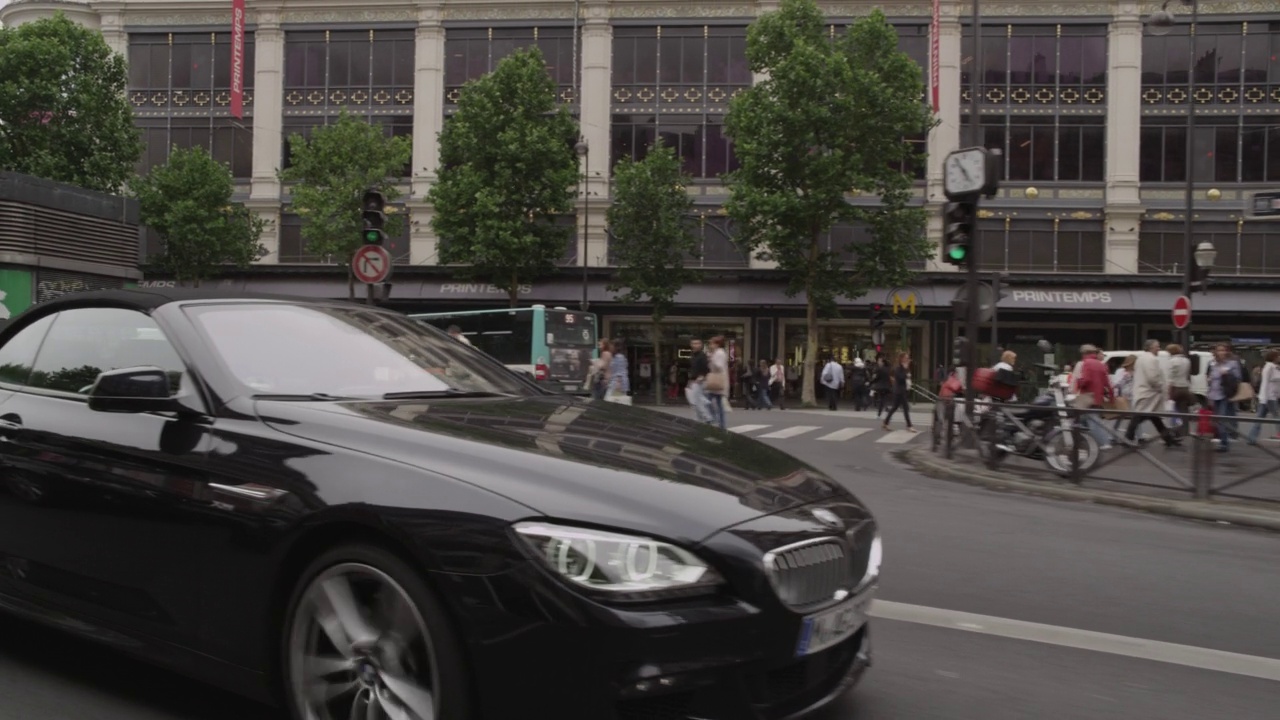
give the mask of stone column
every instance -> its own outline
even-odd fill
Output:
[[[1106,133],[1106,232],[1105,273],[1134,274],[1138,273],[1138,245],[1140,221],[1143,212],[1139,189],[1141,103],[1142,24],[1139,5],[1133,0],[1113,0],[1114,15],[1109,31]]]
[[[607,210],[610,200],[610,152],[611,144],[610,121],[612,50],[612,28],[609,23],[607,3],[588,0],[584,5],[585,17],[581,26],[581,75],[579,109],[582,135],[589,148],[586,164],[587,181],[580,197],[590,197],[586,238],[580,238],[578,249],[580,263],[585,260],[590,267],[599,267],[607,264],[608,250],[605,231]],[[584,204],[579,201],[579,213]],[[579,235],[583,226],[580,218]]]
[[[124,18],[123,13],[116,4],[99,9],[100,15],[100,27],[105,42],[112,51],[123,56],[127,63],[128,57],[128,35],[124,28]]]
[[[930,133],[928,140],[926,207],[928,214],[927,236],[934,247],[940,247],[943,239],[942,210],[946,200],[943,190],[943,162],[948,154],[961,146],[961,107],[962,99],[961,76],[961,48],[962,28],[960,20],[961,8],[959,2],[943,2],[941,8],[939,43],[939,110],[937,118],[940,122]],[[956,270],[955,266],[940,263],[939,250],[935,250],[925,264],[928,271]]]
[[[428,192],[435,181],[439,160],[439,134],[443,127],[445,40],[446,33],[442,23],[442,8],[439,2],[424,2],[417,7],[418,23],[415,38],[415,75],[411,193],[406,205],[410,213],[410,257],[413,264],[438,265],[438,238],[431,228],[433,210],[427,200]]]
[[[269,253],[259,262],[268,263],[279,263],[279,216],[281,196],[281,185],[278,178],[284,139],[282,135],[283,91],[283,77],[285,46],[284,33],[280,26],[280,17],[278,8],[258,10],[252,18],[256,25],[253,41],[255,45],[255,70],[253,94],[253,156],[250,198],[246,205],[270,221],[260,240]]]

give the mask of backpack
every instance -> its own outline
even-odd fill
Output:
[[[1241,379],[1237,373],[1241,370],[1239,364],[1231,360],[1227,364],[1228,369],[1221,377],[1221,386],[1223,393],[1225,399],[1229,401],[1234,398],[1239,390]]]

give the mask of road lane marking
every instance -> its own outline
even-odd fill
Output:
[[[730,428],[730,431],[736,433],[746,433],[770,427],[771,426],[766,424],[762,425],[753,425],[749,424],[747,425],[741,425]]]
[[[916,438],[919,433],[915,433],[905,430],[897,430],[888,433],[876,440],[877,443],[896,444],[904,444]]]
[[[845,428],[817,438],[815,440],[833,442],[846,441],[871,431],[870,428]]]
[[[1077,629],[880,600],[874,600],[868,615],[881,619],[920,624],[1125,656],[1257,678],[1280,681],[1280,659],[1262,657]]]
[[[820,426],[805,426],[794,426],[786,428],[770,433],[758,436],[760,438],[783,439],[795,437],[812,431],[820,429]]]

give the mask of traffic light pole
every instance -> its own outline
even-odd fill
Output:
[[[965,333],[968,340],[964,389],[965,413],[971,421],[974,416],[975,391],[972,382],[978,359],[978,329],[980,322],[979,266],[981,261],[981,249],[979,224],[976,216],[972,222],[970,231],[971,239],[967,267],[967,291],[968,303]],[[969,74],[970,84],[970,145],[974,147],[985,145],[982,133],[980,108],[981,75],[984,71],[983,48],[981,28],[980,0],[972,0],[972,22],[974,39],[973,66]]]
[[[1000,346],[998,332],[998,304],[1001,298],[1002,282],[1002,278],[1000,273],[994,273],[991,284],[992,292],[991,338],[991,342],[993,349],[993,353],[998,353]],[[995,359],[999,362],[999,357]]]

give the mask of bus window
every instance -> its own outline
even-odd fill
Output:
[[[532,352],[532,317],[526,312],[476,314],[468,318],[476,327],[476,333],[467,335],[474,345],[508,366],[529,364]]]

